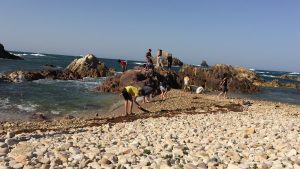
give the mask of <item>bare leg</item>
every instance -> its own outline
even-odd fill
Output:
[[[129,103],[129,111],[130,109],[129,114],[132,114],[133,102],[133,100],[130,100]]]
[[[128,103],[128,101],[126,100],[124,101],[125,115],[127,115]]]
[[[167,91],[165,91],[163,95],[164,99],[166,99],[166,97]]]
[[[224,98],[227,98],[228,96],[228,92],[225,92],[224,94]]]
[[[149,103],[150,102],[149,97],[151,96],[146,96],[146,102]]]
[[[225,92],[221,92],[218,96],[218,99],[223,93]]]

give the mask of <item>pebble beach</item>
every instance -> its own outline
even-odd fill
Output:
[[[219,99],[214,95],[198,95],[172,89],[168,94],[166,100],[162,101],[156,98],[148,105],[144,105],[146,111],[135,110],[134,118],[115,121],[111,121],[97,125],[89,125],[82,127],[57,130],[21,132],[15,134],[7,129],[0,138],[0,169],[13,168],[22,168],[26,169],[37,168],[88,168],[92,169],[109,168],[122,168],[165,169],[169,168],[200,169],[282,169],[300,169],[300,106],[272,102],[252,100],[244,100],[236,98],[224,99]]]

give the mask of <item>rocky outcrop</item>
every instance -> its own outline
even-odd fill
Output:
[[[172,65],[175,66],[183,66],[183,62],[176,57],[172,56]],[[169,52],[165,51],[162,50],[163,64],[166,65],[167,65],[167,58],[168,54],[169,54],[173,55]],[[156,65],[157,62],[157,55],[156,55],[153,60]]]
[[[135,68],[127,71],[122,74],[120,74],[113,76],[107,78],[101,85],[96,88],[96,90],[100,91],[109,92],[119,92],[125,87],[129,85],[132,85],[138,87],[142,87],[143,85],[147,85],[152,87],[158,90],[159,82],[164,81],[171,87],[174,88],[179,88],[180,86],[178,75],[173,71],[169,71],[158,69],[153,73],[145,70],[142,68],[137,67]]]
[[[217,64],[208,69],[205,68],[205,69],[197,67],[186,65],[182,68],[179,74],[180,79],[183,81],[184,76],[189,76],[190,80],[190,84],[196,85],[198,86],[205,85],[206,88],[210,90],[218,90],[220,89],[220,85],[221,79],[222,79],[224,74],[227,74],[230,80],[229,89],[230,91],[247,93],[258,92],[260,88],[256,86],[252,83],[255,81],[261,81],[261,79],[253,72],[244,68],[239,67],[235,68],[229,65],[221,64]]]
[[[111,74],[111,70],[106,67],[104,63],[100,63],[96,57],[93,55],[89,54],[84,57],[79,59],[76,59],[67,66],[68,67],[63,70],[55,69],[46,69],[38,71],[15,71],[1,76],[0,79],[6,81],[13,82],[17,83],[25,81],[31,81],[41,79],[46,79],[57,80],[55,79],[64,80],[72,80],[81,79],[84,77],[91,77],[93,78],[106,76]]]
[[[283,74],[284,75],[276,76],[274,77],[277,78],[290,80],[293,80],[300,81],[300,76],[295,75]]]
[[[92,77],[94,78],[99,77],[103,77],[107,75],[108,71],[108,69],[105,64],[100,62],[95,56],[91,54],[87,54],[87,55],[81,58],[75,60],[69,64],[65,70],[69,70],[70,72],[77,73],[81,78],[86,77]]]
[[[290,83],[282,83],[277,80],[274,80],[270,81],[257,81],[253,83],[257,86],[266,87],[282,88],[295,88],[300,89],[300,84]]]
[[[24,59],[20,57],[12,54],[8,52],[4,49],[4,47],[0,42],[0,58],[9,59],[19,60],[23,60]]]

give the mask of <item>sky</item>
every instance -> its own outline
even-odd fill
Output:
[[[92,53],[98,57],[109,58],[139,60],[145,60],[146,49],[150,48],[154,51],[160,49],[167,50],[187,64],[199,64],[205,59],[210,65],[221,63],[243,66],[249,68],[300,72],[300,0],[250,0],[246,1],[240,0],[174,0],[170,1],[164,0],[51,0],[47,1],[35,0],[0,0],[0,41],[7,50],[73,55]]]

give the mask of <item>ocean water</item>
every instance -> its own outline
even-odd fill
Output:
[[[0,82],[0,120],[25,119],[29,119],[33,113],[44,113],[51,117],[60,117],[69,114],[77,116],[95,116],[96,113],[108,112],[113,109],[122,104],[122,100],[118,95],[114,94],[97,92],[93,91],[95,87],[101,83],[106,78],[100,78],[96,79],[92,78],[86,78],[81,80],[71,80],[67,81],[59,80],[39,80],[31,82],[13,83]],[[34,53],[24,52],[11,52],[23,57],[26,60],[10,60],[0,59],[0,74],[3,73],[18,70],[39,70],[44,69],[46,64],[56,65],[56,69],[64,69],[71,61],[82,56],[72,56]],[[297,89],[263,88],[262,93],[247,95],[237,95],[241,97],[268,100],[291,103],[294,104],[300,104],[300,90]],[[299,75],[299,72],[285,72],[261,70],[253,70],[266,80],[273,80],[275,76],[284,74]],[[113,67],[117,71],[121,71],[121,68],[115,59],[108,59],[100,58],[100,61],[104,62],[109,67]],[[145,62],[128,60],[128,69],[145,64]],[[285,82],[300,83],[297,81],[293,81],[278,79],[282,82],[287,83]],[[173,70],[179,70],[179,67],[174,67]]]
[[[58,117],[70,114],[80,116],[93,116],[97,113],[107,112],[115,108],[120,105],[122,100],[118,95],[114,94],[97,92],[93,91],[95,87],[101,83],[106,78],[100,78],[96,79],[92,78],[85,78],[82,80],[71,80],[67,81],[59,80],[48,80],[44,79],[31,82],[13,83],[0,82],[0,120],[21,119],[29,119],[33,113],[43,113],[51,117]],[[56,69],[64,69],[71,61],[81,56],[69,56],[61,55],[45,54],[22,52],[11,52],[23,57],[26,60],[10,60],[0,59],[0,73],[10,72],[17,70],[39,70],[47,68],[46,64],[56,65]],[[99,59],[109,67],[113,67],[118,71],[122,71],[116,60],[112,59]],[[128,68],[144,64],[144,62],[132,61],[128,61]]]

